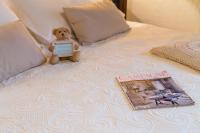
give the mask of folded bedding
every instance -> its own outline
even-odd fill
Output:
[[[48,44],[52,42],[55,38],[52,34],[53,29],[60,27],[65,27],[71,30],[71,26],[76,33],[80,41],[87,37],[91,43],[92,42],[104,39],[121,32],[127,31],[129,28],[125,21],[123,13],[115,7],[115,5],[110,2],[106,0],[86,0],[82,1],[78,0],[63,0],[55,1],[43,0],[42,3],[49,3],[47,4],[38,4],[42,0],[7,0],[8,5],[28,28],[37,41],[42,44]],[[78,6],[81,7],[85,6],[87,9],[87,6],[84,4],[93,5],[93,9],[89,8],[93,14],[88,14],[89,10],[87,12],[83,12],[80,14],[79,10],[76,14],[76,22],[78,18],[82,20],[88,20],[86,24],[82,22],[79,27],[76,23],[74,26],[74,20],[72,16],[72,11],[66,12],[66,10],[75,9],[70,7]],[[86,33],[84,29],[88,29]],[[82,33],[78,33],[79,29]],[[63,8],[65,8],[65,13],[63,9]],[[88,38],[89,34],[91,36]],[[79,17],[82,16],[82,18]],[[96,20],[97,21],[91,21]]]

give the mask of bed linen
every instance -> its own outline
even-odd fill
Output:
[[[82,60],[78,63],[62,63],[54,66],[46,65],[33,69],[3,83],[0,89],[0,132],[3,133],[78,133],[168,133],[199,133],[200,129],[200,72],[194,70],[177,63],[151,55],[148,51],[154,47],[172,43],[178,40],[197,40],[199,36],[189,33],[182,33],[145,24],[137,23],[129,23],[132,28],[130,32],[119,35],[107,40],[91,46],[86,46],[82,48]],[[115,76],[141,72],[157,72],[157,71],[167,70],[174,79],[193,99],[196,103],[194,106],[136,111],[134,111],[115,80]]]

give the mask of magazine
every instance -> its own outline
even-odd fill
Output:
[[[138,74],[126,76],[121,76],[117,77],[117,81],[119,82],[122,89],[128,98],[130,102],[135,110],[146,109],[154,108],[171,107],[184,106],[189,105],[193,105],[194,101],[177,85],[171,77],[166,71],[161,71],[163,72],[155,73]]]

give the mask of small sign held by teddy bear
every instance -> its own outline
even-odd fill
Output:
[[[56,38],[56,40],[52,42],[50,46],[49,45],[49,49],[52,53],[52,55],[49,61],[51,65],[52,64],[56,64],[60,62],[58,61],[69,60],[73,62],[78,62],[80,59],[80,49],[79,45],[76,41],[72,39],[71,33],[69,29],[64,27],[60,27],[62,28],[57,28],[53,30],[53,34]]]

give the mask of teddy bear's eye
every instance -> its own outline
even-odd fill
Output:
[[[61,33],[61,31],[58,32]]]

